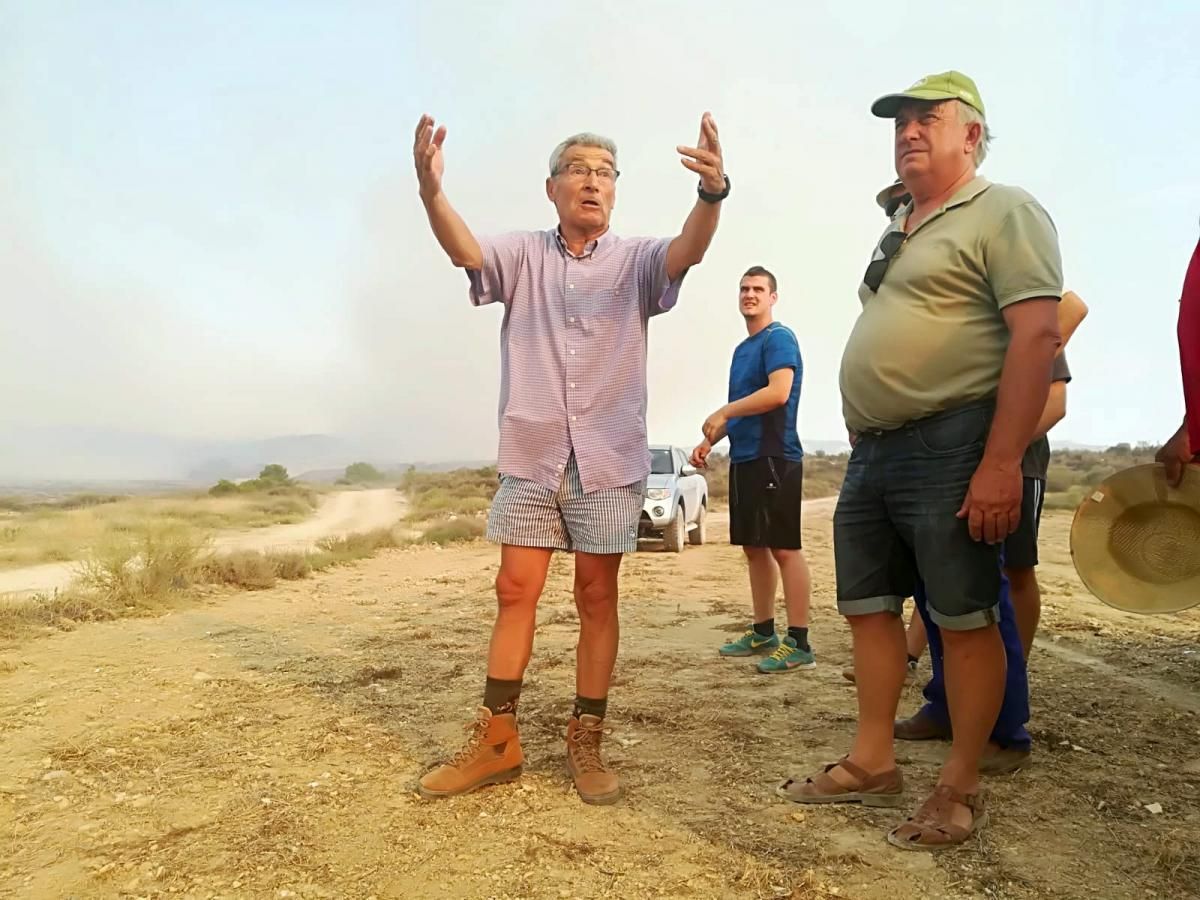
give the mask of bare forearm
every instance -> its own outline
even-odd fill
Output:
[[[764,414],[785,405],[788,398],[787,392],[782,392],[774,385],[768,385],[741,399],[727,404],[724,408],[725,415],[729,418],[736,418]]]
[[[422,193],[422,199],[434,236],[455,266],[471,270],[480,270],[483,265],[483,252],[478,242],[464,221],[453,208],[443,192],[439,191],[435,194],[427,197]]]
[[[985,458],[996,463],[1018,463],[1034,436],[1047,403],[1053,359],[1061,343],[1057,329],[1043,329],[1013,334],[1006,354],[998,391],[996,410],[985,451]]]
[[[1071,291],[1065,291],[1057,308],[1057,319],[1063,348],[1064,348],[1076,329],[1087,315],[1089,310],[1087,306],[1078,295]]]
[[[1033,439],[1038,440],[1047,435],[1051,429],[1065,417],[1066,411],[1066,383],[1060,381],[1051,383],[1047,400],[1040,419],[1035,430]]]
[[[681,277],[688,268],[701,262],[715,234],[720,216],[721,203],[709,203],[698,199],[680,233],[672,242],[668,250],[667,269],[668,278],[673,281]]]

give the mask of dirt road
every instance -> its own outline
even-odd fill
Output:
[[[306,550],[322,538],[392,526],[404,514],[404,500],[400,493],[392,489],[372,489],[359,491],[340,491],[323,497],[314,514],[303,522],[253,529],[223,532],[216,536],[213,543],[215,549],[222,552],[237,550]],[[49,592],[66,587],[76,575],[77,563],[54,563],[0,572],[0,595],[41,592]]]
[[[540,612],[535,651],[520,706],[527,770],[520,782],[452,800],[426,804],[414,794],[415,778],[458,741],[482,689],[496,555],[490,546],[403,550],[269,591],[212,595],[208,603],[165,617],[92,626],[0,650],[0,895],[26,897],[643,898],[647,897],[940,898],[1179,898],[1200,896],[1200,774],[1185,767],[1200,754],[1198,612],[1149,620],[1106,610],[1084,592],[1069,566],[1064,515],[1047,515],[1045,646],[1032,657],[1035,763],[1021,773],[989,782],[994,823],[966,848],[938,856],[894,850],[882,837],[907,811],[792,807],[772,794],[778,780],[837,758],[848,747],[855,716],[854,692],[839,673],[849,656],[848,630],[834,609],[829,504],[810,504],[805,536],[816,585],[812,637],[820,666],[813,672],[761,677],[745,662],[718,659],[715,647],[743,629],[750,604],[740,552],[719,542],[678,555],[641,552],[624,563],[622,649],[612,696],[607,754],[623,775],[627,795],[613,808],[586,807],[576,799],[563,768],[563,730],[572,694],[576,624],[569,557],[556,558]],[[912,801],[933,786],[941,744],[899,745]],[[906,690],[904,712],[920,703],[917,687]]]

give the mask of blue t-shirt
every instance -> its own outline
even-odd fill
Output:
[[[803,452],[797,430],[798,406],[801,389],[803,366],[797,339],[790,329],[778,322],[774,322],[766,328],[741,342],[735,350],[730,371],[729,402],[737,401],[769,385],[769,374],[783,368],[793,368],[794,376],[789,397],[784,405],[764,414],[730,419],[727,424],[731,463],[741,463],[764,457],[780,457],[792,460],[802,460]]]

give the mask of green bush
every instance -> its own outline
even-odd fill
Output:
[[[453,515],[468,516],[488,509],[497,488],[497,472],[493,466],[476,469],[463,469],[446,472],[419,472],[410,469],[404,476],[400,489],[404,491],[409,505],[408,520],[420,522]]]
[[[345,481],[349,483],[363,483],[378,482],[384,480],[385,476],[380,471],[370,464],[365,462],[356,462],[346,467],[345,474]]]
[[[289,474],[286,468],[279,464],[269,464],[262,469],[258,477],[259,481],[276,484],[287,484],[291,482]]]

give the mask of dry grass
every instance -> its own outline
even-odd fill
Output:
[[[456,518],[432,525],[423,532],[418,540],[422,543],[445,545],[477,540],[484,536],[486,529],[485,520],[473,516],[472,518]]]
[[[210,553],[185,530],[161,529],[122,542],[111,541],[101,550],[90,554],[82,564],[80,576],[68,590],[26,597],[0,598],[0,639],[13,640],[48,630],[68,630],[81,623],[160,613],[195,599],[196,588],[214,586],[256,591],[273,587],[278,580],[300,580],[315,572],[367,558],[384,549],[400,547],[410,543],[388,528],[321,541],[317,550],[308,553],[292,551],[260,553],[246,550],[225,554]]]
[[[1147,445],[1129,446],[1122,443],[1102,452],[1090,451],[1058,451],[1053,454],[1048,473],[1044,506],[1048,509],[1072,510],[1077,508],[1087,494],[1097,485],[1115,473],[1129,467],[1151,463],[1158,448]]]
[[[836,495],[840,489],[848,459],[848,454],[830,455],[819,453],[811,453],[804,456],[804,497],[809,500]],[[729,456],[715,454],[709,457],[708,466],[703,472],[709,487],[709,495],[712,500],[723,502],[729,498]]]
[[[406,472],[400,488],[404,492],[409,503],[408,520],[415,522],[428,522],[455,516],[470,516],[488,510],[498,485],[497,472],[493,466],[477,469],[463,469],[446,472]]]
[[[186,530],[163,528],[149,532],[140,539],[110,540],[105,547],[86,558],[77,582],[78,589],[108,604],[118,604],[139,609],[151,607],[162,597],[189,587],[196,581],[203,545],[195,541]]]
[[[206,532],[230,528],[252,528],[299,522],[308,517],[316,506],[317,494],[305,488],[290,487],[275,491],[218,497],[198,494],[122,498],[97,495],[81,495],[52,503],[22,504],[13,500],[6,505],[7,514],[0,518],[0,569],[81,559],[90,553],[103,552],[119,537],[139,538],[166,530],[186,531],[193,540],[200,540]]]

